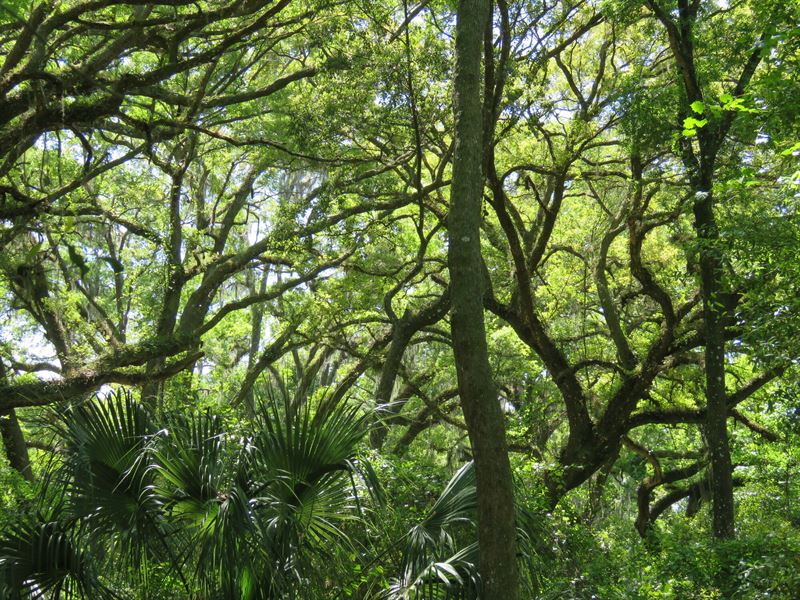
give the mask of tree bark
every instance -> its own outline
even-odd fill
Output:
[[[725,384],[725,329],[722,320],[723,315],[719,297],[721,290],[721,262],[716,245],[719,237],[713,210],[713,200],[709,185],[708,189],[696,192],[694,207],[695,227],[700,244],[699,257],[705,343],[704,353],[707,407],[706,411],[705,432],[711,458],[711,473],[713,528],[714,536],[718,538],[731,538],[735,536],[732,466],[727,428],[727,398]]]
[[[0,410],[0,431],[9,465],[16,470],[27,480],[33,482],[33,475],[26,442],[14,409]],[[0,359],[0,383],[6,383],[7,376],[4,363]]]
[[[14,409],[0,412],[0,433],[2,436],[7,458],[11,467],[17,471],[28,481],[33,482],[34,479],[25,439]]]
[[[392,330],[392,337],[381,372],[375,395],[375,400],[379,418],[375,423],[370,432],[370,443],[373,448],[380,450],[388,433],[388,422],[401,411],[404,403],[400,397],[392,402],[392,395],[405,352],[413,337],[417,332],[440,321],[447,313],[450,306],[450,297],[449,290],[445,290],[441,297],[428,306],[421,309],[417,312],[407,310],[404,315],[395,321]]]
[[[699,153],[695,151],[691,141],[685,137],[681,139],[682,159],[690,178],[691,190],[694,194],[694,227],[699,247],[698,251],[703,318],[706,397],[705,433],[711,459],[711,485],[713,524],[713,533],[716,538],[732,538],[735,534],[735,523],[733,491],[734,485],[727,427],[728,408],[725,386],[725,345],[726,333],[725,310],[722,294],[722,250],[719,246],[719,233],[714,213],[713,184],[717,157],[738,111],[730,110],[721,116],[710,118],[710,122],[697,133]],[[693,28],[698,17],[698,3],[678,2],[678,20],[674,22],[667,12],[654,0],[647,0],[648,5],[666,29],[671,49],[683,83],[687,107],[697,102],[705,103],[702,87],[698,79],[694,55]],[[762,59],[766,33],[762,33],[752,52],[743,66],[732,91],[732,97],[742,97]],[[685,108],[680,116],[685,117],[689,109]]]
[[[481,87],[481,58],[484,32],[489,14],[489,3],[485,0],[459,0],[457,16],[454,97],[455,121],[455,145],[450,210],[448,218],[449,238],[448,262],[451,281],[451,328],[459,391],[472,448],[476,470],[479,565],[483,586],[483,597],[489,599],[517,600],[519,592],[519,581],[516,560],[516,531],[512,477],[504,430],[504,418],[490,368],[484,322],[480,235],[481,206],[483,183],[482,163],[483,149]]]

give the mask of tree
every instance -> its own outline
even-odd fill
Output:
[[[481,206],[483,183],[483,123],[481,101],[480,69],[484,33],[491,23],[488,3],[480,0],[463,0],[458,4],[456,34],[456,58],[454,82],[455,145],[448,226],[449,240],[448,261],[451,283],[451,328],[459,391],[475,460],[480,568],[486,598],[518,598],[519,588],[516,560],[516,534],[513,484],[505,436],[504,419],[488,358],[483,311],[483,284],[478,274],[482,272],[480,241]]]
[[[81,524],[109,534],[97,545],[117,557],[113,544],[163,524],[168,535],[127,558],[113,583],[92,570],[83,535],[48,509],[82,503],[76,477],[50,503],[56,467],[75,454],[64,431],[51,431],[58,412],[80,423],[90,395],[126,384],[151,425],[130,451],[155,467],[158,451],[176,473],[203,470],[216,481],[194,509],[216,513],[235,471],[266,483],[268,475],[245,464],[236,444],[260,427],[259,388],[266,379],[287,404],[277,422],[304,405],[314,414],[358,408],[360,434],[346,462],[369,456],[388,491],[386,503],[364,495],[329,523],[347,535],[328,538],[325,560],[303,553],[304,542],[287,533],[269,561],[243,548],[273,542],[253,530],[200,561],[215,571],[230,548],[285,579],[314,581],[309,598],[334,588],[353,597],[472,595],[481,570],[487,586],[513,586],[490,563],[513,569],[515,538],[520,594],[637,597],[657,592],[678,597],[773,595],[792,587],[795,544],[798,387],[798,145],[798,6],[787,2],[643,0],[465,3],[470,27],[446,1],[145,2],[29,1],[4,2],[0,16],[0,152],[0,427],[8,460],[0,460],[0,529],[16,540],[4,548],[18,557],[48,544],[65,569],[101,583],[90,592],[66,576],[64,594],[144,594],[146,573],[152,594],[170,596],[222,589],[222,579],[178,567],[189,548],[172,529],[208,533],[189,517],[157,510],[80,516]],[[125,446],[108,441],[73,463],[129,469],[131,479],[115,486],[130,509],[126,484],[143,483],[142,500],[163,483],[164,472],[144,474],[120,458]],[[734,506],[739,540],[716,546],[713,505]],[[198,468],[188,430],[225,438]],[[348,468],[337,483],[362,491],[366,479]],[[250,577],[232,565],[225,594]],[[697,561],[717,548],[727,548],[731,560]],[[254,507],[257,486],[236,485]],[[727,509],[716,532],[727,535],[733,522]],[[713,442],[728,442],[729,466]]]
[[[705,15],[701,14],[699,2],[678,1],[678,12],[674,20],[656,1],[649,0],[648,4],[665,29],[675,64],[680,75],[683,102],[680,114],[686,125],[680,141],[682,163],[687,173],[693,200],[694,226],[698,242],[699,276],[703,310],[704,358],[706,406],[705,431],[711,455],[711,470],[714,534],[718,538],[734,537],[735,529],[732,467],[727,429],[728,408],[726,398],[725,367],[725,352],[726,334],[723,268],[726,256],[719,242],[720,237],[715,210],[715,184],[718,157],[737,115],[745,104],[750,84],[762,60],[774,25],[770,17],[765,23],[758,23],[751,46],[733,77],[734,84],[731,90],[718,95],[722,105],[712,106],[713,91],[704,82],[695,57],[696,31]],[[689,115],[691,108],[691,113],[706,116],[701,121]],[[697,135],[697,149],[691,142]]]

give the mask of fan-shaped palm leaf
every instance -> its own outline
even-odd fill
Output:
[[[242,587],[241,574],[253,572],[252,548],[257,548],[258,524],[254,521],[248,484],[249,476],[246,472],[249,460],[248,447],[232,452],[227,449],[227,436],[222,419],[208,412],[197,414],[172,416],[157,437],[153,449],[153,469],[159,475],[157,487],[164,503],[165,514],[176,528],[174,537],[180,540],[184,561],[196,565],[196,575],[205,592],[221,592],[229,596]]]
[[[68,599],[75,598],[108,598],[111,594],[100,585],[92,568],[90,559],[77,538],[75,527],[68,527],[53,519],[53,515],[48,515],[40,512],[26,517],[11,526],[0,540],[0,597],[9,599],[36,598]]]
[[[44,497],[63,498],[63,511],[80,525],[80,533],[84,543],[93,547],[97,561],[115,560],[114,575],[130,567],[132,572],[143,575],[150,560],[175,562],[167,541],[161,508],[161,500],[155,489],[153,472],[150,466],[150,442],[154,430],[148,413],[128,391],[121,390],[69,407],[61,416],[57,432],[63,441],[63,462],[54,466],[46,481]]]
[[[477,569],[477,543],[473,542],[463,546],[458,543],[476,537],[475,516],[477,504],[474,464],[470,462],[460,468],[452,477],[438,498],[419,523],[412,527],[404,538],[403,563],[402,575],[393,584],[387,592],[387,596],[394,599],[407,598],[411,600],[477,597],[480,579]],[[535,516],[521,507],[517,507],[517,532],[520,557],[530,569],[535,551],[543,532]],[[470,534],[457,537],[458,529],[466,529]]]
[[[306,570],[308,556],[323,556],[334,542],[348,544],[348,539],[338,526],[342,521],[352,518],[357,507],[355,486],[351,483],[353,475],[361,470],[370,471],[357,457],[359,444],[367,432],[366,417],[359,408],[342,405],[324,408],[314,413],[308,401],[299,406],[285,398],[282,402],[269,393],[262,401],[256,420],[257,433],[253,440],[257,514],[263,528],[274,565],[281,565],[282,572],[300,572]],[[365,485],[370,487],[372,482],[365,478]]]
[[[153,478],[148,467],[147,446],[152,429],[147,413],[133,398],[129,392],[119,391],[69,408],[63,415],[61,429],[66,451],[64,464],[53,480],[65,486],[71,510],[78,518],[90,518],[94,528],[116,533],[125,532],[133,535],[147,531],[157,507],[157,499],[153,491]]]

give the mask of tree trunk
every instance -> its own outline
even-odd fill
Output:
[[[705,347],[704,351],[707,407],[705,426],[706,439],[711,455],[711,483],[713,523],[713,533],[716,538],[732,538],[735,533],[732,468],[727,427],[727,402],[725,384],[725,325],[723,319],[725,309],[720,295],[722,278],[722,250],[719,246],[719,233],[714,214],[713,183],[716,159],[735,117],[735,111],[728,111],[723,117],[715,117],[697,133],[699,155],[688,137],[681,138],[683,164],[690,176],[691,189],[694,194],[694,227],[698,242]],[[698,16],[699,3],[679,2],[677,23],[655,0],[647,0],[647,4],[665,27],[686,96],[686,107],[680,114],[682,121],[695,102],[706,103],[695,65],[693,32]],[[742,97],[762,59],[764,36],[753,50],[737,78],[732,96]]]
[[[7,457],[10,466],[16,470],[27,480],[32,482],[34,480],[26,442],[14,409],[0,410],[0,432]],[[0,383],[6,383],[7,376],[4,363],[0,359]]]
[[[33,482],[34,480],[26,442],[14,409],[0,412],[0,431],[8,460],[10,466],[19,472],[28,481]]]
[[[454,97],[455,119],[455,144],[450,211],[448,219],[449,237],[448,259],[451,282],[451,328],[459,391],[473,452],[476,471],[479,555],[484,599],[517,600],[519,591],[516,557],[516,532],[512,478],[504,430],[504,418],[490,369],[484,323],[480,235],[481,204],[483,187],[482,158],[481,54],[484,29],[490,12],[487,0],[459,0],[457,17]]]
[[[735,531],[732,469],[727,428],[727,414],[725,376],[723,308],[720,299],[721,264],[718,243],[718,231],[713,211],[713,199],[709,182],[707,189],[696,191],[694,204],[695,228],[700,243],[699,258],[705,341],[704,351],[707,406],[705,432],[711,458],[711,481],[713,524],[714,536],[718,538],[733,538]]]
[[[372,448],[380,450],[388,433],[388,419],[398,414],[402,408],[402,404],[398,403],[392,404],[392,394],[405,351],[415,331],[405,314],[393,326],[392,338],[381,372],[375,395],[377,417],[369,435],[370,444]]]
[[[406,311],[402,317],[396,320],[393,325],[391,342],[385,358],[375,396],[376,405],[379,417],[370,431],[370,443],[374,449],[380,450],[388,433],[388,425],[392,418],[400,413],[409,395],[404,399],[400,397],[392,401],[392,395],[405,352],[413,337],[416,333],[426,327],[438,323],[447,313],[450,306],[450,296],[449,291],[445,290],[441,297],[429,305],[416,312]]]

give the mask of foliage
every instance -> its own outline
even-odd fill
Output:
[[[449,220],[455,146],[452,99],[457,1],[224,0],[209,1],[0,1],[0,427],[0,597],[255,598],[422,598],[476,595],[480,586],[472,445],[461,406],[450,326]],[[547,598],[792,598],[797,595],[800,443],[800,212],[800,11],[798,3],[778,0],[513,0],[496,2],[482,60],[483,190],[479,271],[491,368],[515,476],[520,569],[527,596]],[[730,447],[736,516],[735,539],[712,541],[705,320],[710,310],[721,317],[725,435]],[[710,256],[719,266],[718,292],[704,308],[702,262]],[[709,204],[714,227],[697,227],[697,208]]]
[[[222,418],[209,412],[167,415],[160,426],[131,394],[121,391],[74,406],[60,417],[56,438],[64,446],[63,457],[48,468],[39,500],[49,511],[5,528],[3,574],[11,594],[40,588],[53,598],[62,593],[95,597],[100,572],[105,585],[115,587],[124,582],[125,572],[137,573],[147,587],[148,569],[165,565],[173,569],[186,593],[198,586],[205,594],[247,598],[276,597],[313,578],[314,561],[325,559],[328,546],[348,542],[337,524],[356,513],[354,478],[369,471],[356,455],[366,415],[346,406],[293,406],[288,399],[264,398],[254,420],[230,431]],[[376,483],[372,476],[361,479],[367,487]]]

